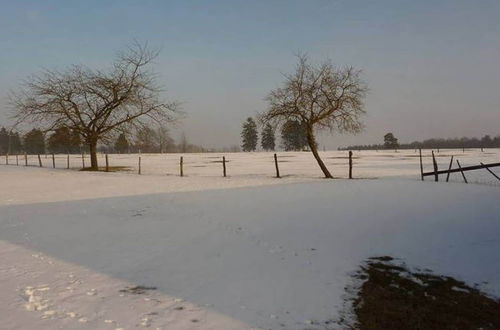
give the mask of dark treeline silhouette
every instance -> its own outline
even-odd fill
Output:
[[[419,148],[426,149],[450,149],[473,148],[500,148],[500,134],[492,139],[488,134],[479,139],[474,137],[470,138],[466,137],[458,138],[447,138],[449,139],[437,138],[427,139],[423,141],[419,141],[403,144],[399,144],[397,148],[400,149],[415,149]],[[373,144],[371,145],[356,145],[339,148],[339,150],[369,150],[390,149],[394,148],[387,148],[385,144]]]
[[[72,154],[89,153],[89,149],[88,145],[84,144],[79,134],[74,130],[64,127],[58,128],[48,133],[36,128],[34,128],[24,134],[4,127],[0,127],[0,154],[42,154],[48,153],[61,154]],[[169,131],[164,127],[161,126],[155,129],[145,126],[127,134],[123,133],[119,134],[116,138],[108,140],[100,144],[97,148],[99,152],[114,153],[187,153],[212,151],[188,142],[186,137],[183,133],[178,143],[169,135]],[[227,151],[239,151],[238,147],[232,147]]]

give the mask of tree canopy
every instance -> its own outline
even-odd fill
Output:
[[[319,65],[311,65],[306,55],[298,55],[298,62],[295,72],[285,75],[285,80],[281,87],[275,89],[270,92],[267,98],[269,109],[260,115],[260,120],[264,123],[273,123],[280,126],[291,120],[296,120],[305,126],[308,145],[325,176],[329,179],[333,177],[319,155],[317,148],[316,134],[317,130],[325,129],[342,133],[357,133],[362,129],[361,116],[365,113],[364,106],[364,99],[367,92],[367,87],[360,75],[360,71],[350,67],[335,67],[330,61],[326,61]]]
[[[131,126],[150,121],[161,123],[168,123],[175,119],[178,112],[178,104],[174,102],[166,102],[160,96],[163,91],[156,81],[156,75],[148,69],[158,53],[148,49],[146,45],[136,43],[124,52],[119,53],[109,70],[97,70],[78,65],[72,66],[63,71],[47,70],[26,80],[19,91],[11,95],[11,102],[18,122],[35,122],[46,131],[66,127],[77,132],[89,147],[91,156],[91,168],[97,170],[98,166],[96,152],[97,143],[127,129]]]

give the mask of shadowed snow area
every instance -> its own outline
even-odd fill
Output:
[[[368,257],[376,255],[394,255],[413,265],[428,268],[440,274],[454,276],[471,284],[477,283],[489,294],[500,295],[500,190],[496,187],[451,183],[450,184],[402,180],[339,180],[220,190],[156,194],[47,203],[0,206],[0,239],[9,246],[18,246],[82,269],[79,276],[85,281],[85,271],[132,286],[154,287],[159,300],[163,297],[174,297],[195,306],[202,306],[213,313],[249,327],[279,329],[314,329],[316,324],[336,318],[343,302],[344,287],[349,284],[349,275]],[[15,295],[23,286],[7,286],[9,271],[0,272],[1,295],[15,300],[7,303],[23,309],[24,301]],[[6,267],[5,260],[10,260],[9,268],[16,267],[15,248],[0,254],[2,267]],[[95,328],[100,316],[95,316],[86,323],[77,323],[81,327]],[[212,328],[200,318],[191,323],[192,328]],[[43,322],[57,322],[49,316]],[[95,304],[106,304],[105,297]],[[137,325],[125,323],[124,329]],[[115,293],[122,288],[114,284]],[[33,287],[47,283],[33,283]]]

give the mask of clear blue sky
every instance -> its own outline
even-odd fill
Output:
[[[265,109],[265,95],[282,81],[281,73],[294,69],[296,51],[307,52],[315,62],[330,57],[335,63],[352,65],[362,69],[371,89],[366,104],[365,132],[357,136],[324,136],[321,141],[330,148],[345,144],[380,142],[385,132],[391,131],[403,141],[434,137],[500,135],[500,0],[449,0],[335,1],[331,0],[275,1],[104,1],[0,1],[0,123],[6,122],[5,96],[8,89],[15,89],[21,79],[44,68],[63,68],[70,64],[85,64],[92,67],[105,68],[113,59],[114,54],[133,40],[145,41],[163,50],[155,65],[168,92],[167,97],[184,102],[183,108],[188,116],[174,134],[183,130],[192,142],[209,146],[239,144],[240,125],[245,118]]]

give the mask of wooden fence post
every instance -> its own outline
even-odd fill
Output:
[[[38,155],[39,167],[42,167],[42,161],[39,153]]]
[[[487,167],[484,168],[489,172],[496,178],[499,180],[500,180],[500,177],[499,177],[492,171]],[[485,165],[481,162],[480,164],[484,166]]]
[[[439,177],[437,171],[438,173],[438,166],[435,158],[434,151],[432,151],[432,155],[434,171],[435,175],[434,174],[435,178],[435,182],[438,182],[439,181]]]
[[[52,154],[52,158],[53,168],[56,168],[55,161],[55,156],[53,152]]]
[[[10,165],[9,164],[8,154],[4,155],[6,156],[6,165]]]
[[[105,155],[106,168],[105,171],[108,172],[109,172],[109,160],[107,152]]]
[[[223,176],[226,177],[226,161],[225,156],[222,157],[223,169]]]
[[[82,153],[82,167],[84,170],[85,166],[85,162],[84,153]]]
[[[141,175],[141,156],[139,156],[138,163],[138,174]]]
[[[460,170],[465,183],[468,183],[464,173],[460,164],[458,160],[458,158],[456,161],[458,166]]]
[[[16,154],[16,166],[18,166],[19,165],[18,154]]]
[[[446,182],[449,182],[450,173],[450,169],[451,171],[454,156],[452,154],[449,166],[447,175],[446,180]]]
[[[421,148],[419,148],[419,152],[420,166],[421,176],[421,180],[424,181],[423,170],[422,154]]]
[[[180,176],[182,177],[184,176],[183,169],[183,156],[181,156],[180,159]]]
[[[67,154],[67,169],[70,169],[70,156],[71,155]]]
[[[352,151],[349,151],[349,179],[352,179],[352,168],[353,164],[352,159],[352,153],[353,155]]]
[[[28,166],[28,161],[27,154],[26,151],[24,155],[25,161],[25,166]]]
[[[274,157],[274,158],[276,173],[276,178],[280,178],[280,175],[278,163],[277,155],[275,152]]]

